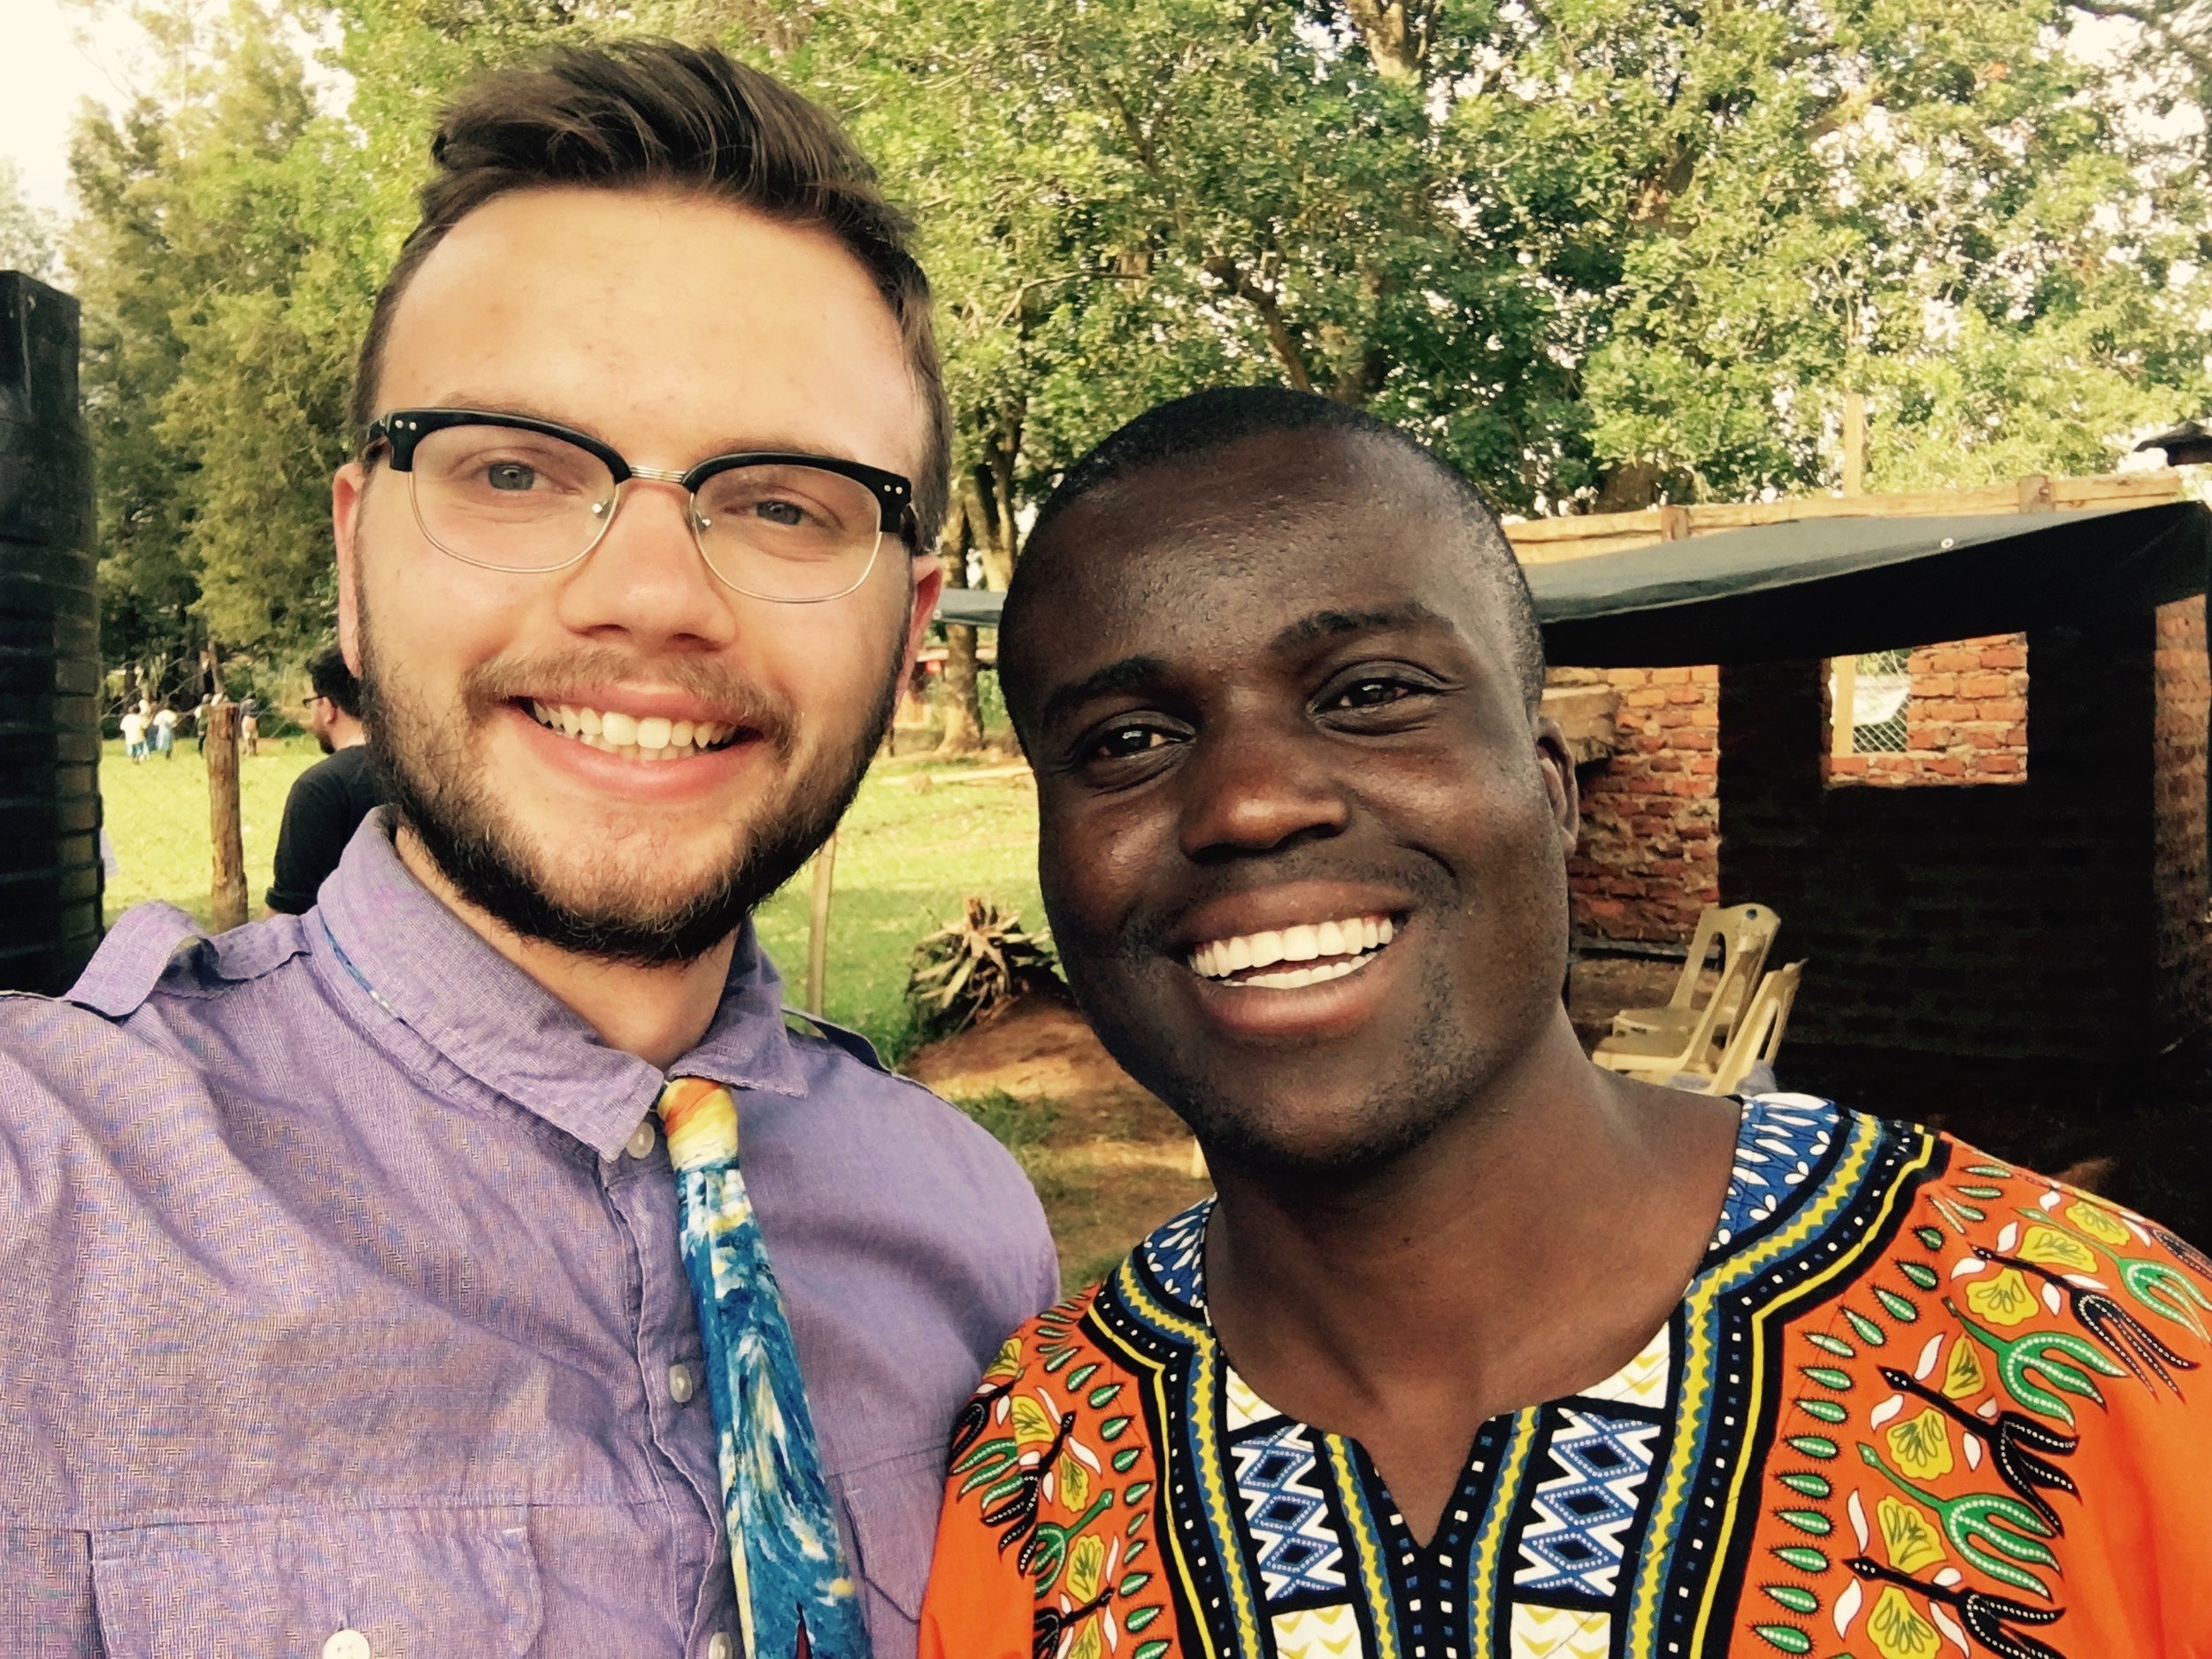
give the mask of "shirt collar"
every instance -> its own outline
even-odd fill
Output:
[[[672,1075],[702,1076],[732,1087],[802,1095],[806,1087],[782,1014],[780,979],[747,920],[736,941],[730,973],[713,1020],[698,1046],[664,1073],[640,1058],[609,1047],[568,1007],[491,946],[404,867],[394,847],[389,808],[367,816],[319,897],[317,914],[342,964],[385,1016],[402,1023],[465,1073],[609,1157],[616,1156]]]

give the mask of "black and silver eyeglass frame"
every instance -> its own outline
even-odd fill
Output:
[[[588,434],[557,423],[512,413],[456,408],[419,408],[391,411],[368,425],[364,436],[363,457],[369,459],[380,447],[388,453],[393,471],[412,473],[416,448],[426,436],[458,426],[484,426],[511,429],[559,440],[588,453],[606,467],[617,489],[634,478],[677,486],[695,500],[697,489],[719,474],[741,469],[765,466],[803,466],[844,477],[862,486],[874,497],[879,511],[879,534],[895,537],[914,551],[918,535],[911,481],[901,474],[839,457],[785,451],[741,451],[711,457],[683,471],[633,465],[611,447]],[[546,570],[564,568],[588,555],[613,520],[610,511],[597,537],[571,558]],[[471,564],[480,562],[442,549]]]

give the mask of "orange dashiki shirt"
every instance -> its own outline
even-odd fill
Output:
[[[1726,1654],[1867,1659],[2116,1659],[2212,1654],[2212,1263],[2144,1218],[1922,1129],[1856,1115],[1805,1095],[1767,1095],[1746,1102],[1730,1191],[1710,1248],[1683,1301],[1636,1359],[1596,1386],[1486,1422],[1434,1536],[1417,1543],[1360,1446],[1279,1413],[1240,1380],[1215,1340],[1203,1310],[1203,1204],[1161,1227],[1104,1284],[1033,1319],[1006,1343],[956,1425],[935,1563],[922,1616],[921,1659],[1677,1659]]]

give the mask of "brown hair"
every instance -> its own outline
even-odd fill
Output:
[[[415,272],[457,222],[498,196],[531,188],[682,188],[724,199],[782,222],[826,229],[864,266],[899,324],[927,427],[921,475],[915,480],[918,549],[930,548],[947,509],[950,431],[933,332],[928,280],[910,251],[911,224],[882,196],[874,172],[831,116],[778,81],[713,50],[649,39],[557,50],[534,67],[497,71],[479,80],[443,112],[431,147],[436,171],[419,193],[420,216],[376,298],[360,353],[349,413],[357,442],[373,419],[384,348],[397,303]]]

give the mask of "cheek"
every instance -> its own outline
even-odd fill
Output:
[[[367,642],[387,688],[414,693],[450,687],[467,671],[518,643],[532,600],[527,578],[474,569],[449,557],[420,541],[403,498],[370,503],[365,510],[357,565]]]

